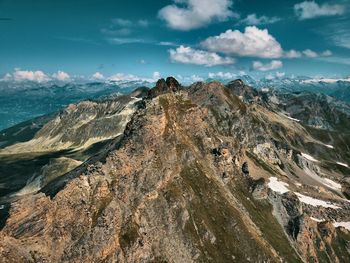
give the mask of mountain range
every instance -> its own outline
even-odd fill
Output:
[[[95,81],[80,79],[69,82],[60,82],[50,81],[46,83],[41,83],[29,81],[23,82],[17,82],[0,80],[0,130],[8,128],[24,121],[55,112],[67,106],[72,103],[76,103],[82,100],[99,98],[113,94],[127,94],[138,87],[151,87],[155,85],[155,81],[151,79],[119,80],[103,80]],[[350,102],[350,78],[336,79],[316,79],[308,77],[280,77],[256,79],[248,75],[243,74],[235,76],[256,89],[283,90],[289,93],[294,92],[304,92],[321,93],[348,103]],[[205,82],[215,81],[217,80],[227,84],[230,80],[226,77],[218,75],[214,78],[206,78]]]
[[[0,257],[2,262],[348,262],[350,255],[350,109],[346,92],[340,98],[332,97],[330,91],[314,93],[312,82],[299,81],[300,87],[284,85],[254,84],[238,79],[224,84],[218,81],[198,82],[183,87],[174,77],[158,80],[152,88],[143,87],[126,89],[117,94],[82,101],[69,105],[60,111],[32,119],[2,131],[0,137]],[[347,83],[337,82],[332,92],[345,88]]]

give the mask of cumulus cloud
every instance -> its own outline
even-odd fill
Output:
[[[208,77],[214,79],[218,79],[216,78],[223,79],[232,79],[237,77],[237,74],[229,72],[215,72],[217,73],[210,72],[209,74],[208,72]]]
[[[197,50],[190,47],[186,47],[181,45],[180,47],[176,48],[176,50],[172,49],[169,50],[170,56],[171,61],[186,64],[191,64],[208,66],[223,65],[233,64],[235,62],[233,58],[225,57],[223,57],[213,52],[209,52],[201,50]]]
[[[53,74],[52,77],[57,80],[62,81],[69,81],[70,79],[69,73],[68,75],[67,73],[62,71],[58,71],[58,72]]]
[[[201,77],[197,75],[191,75],[191,77],[190,77],[193,82],[200,82],[205,80]]]
[[[334,55],[333,54],[330,50],[326,50],[322,52],[321,55],[322,56],[326,57]]]
[[[98,72],[97,72],[93,74],[91,78],[93,80],[101,80],[105,79],[104,75],[102,73]]]
[[[285,53],[285,57],[288,58],[299,58],[303,55],[302,54],[300,51],[292,50],[294,49],[290,50],[286,52]]]
[[[309,49],[307,49],[302,52],[306,57],[310,58],[314,58],[318,57],[318,54],[316,52]]]
[[[131,74],[119,73],[117,73],[113,75],[108,78],[109,81],[122,82],[141,81],[148,82],[152,83],[156,81],[160,78],[161,78],[161,74],[160,73],[156,71],[155,73],[154,71],[151,77],[143,77]]]
[[[283,54],[283,50],[279,42],[271,35],[269,33],[267,29],[260,29],[254,26],[248,26],[243,33],[238,30],[229,30],[217,36],[210,37],[205,40],[201,43],[201,46],[211,51],[216,52],[221,52],[226,54],[247,57],[274,58],[280,58]]]
[[[113,81],[119,82],[122,81],[137,81],[141,80],[141,78],[135,75],[131,74],[119,73],[117,73],[113,75],[108,78],[108,80]]]
[[[259,17],[254,13],[252,14],[247,15],[247,17],[242,20],[241,23],[248,25],[253,25],[270,24],[275,23],[281,20],[281,18],[277,17],[270,17],[264,16],[264,15]]]
[[[194,82],[199,82],[204,81],[204,78],[198,75],[194,75],[196,74],[189,76],[176,75],[176,78],[183,83],[190,84],[192,84]]]
[[[152,80],[157,80],[161,78],[161,76],[160,72],[156,71],[157,72],[153,72],[152,78],[154,79]]]
[[[229,9],[232,5],[232,0],[172,0],[175,2],[171,5],[166,6],[159,11],[158,15],[161,19],[166,21],[168,27],[178,30],[182,30],[185,31],[200,28],[209,24],[214,21],[226,21],[228,18],[238,16]]]
[[[265,64],[260,61],[254,61],[253,64],[253,69],[261,71],[268,71],[277,69],[282,67],[283,65],[282,61],[277,60],[273,60],[270,62]]]
[[[4,77],[3,80],[8,81],[14,81],[18,82],[27,81],[31,81],[40,83],[49,81],[51,80],[49,76],[44,73],[44,72],[39,70],[37,71],[33,71],[25,70],[15,69],[15,72],[11,73],[7,73]]]
[[[329,16],[342,15],[345,11],[345,7],[344,5],[323,3],[325,4],[320,5],[314,1],[305,1],[294,5],[294,11],[298,18],[301,20],[309,19],[317,17],[325,16]]]
[[[328,57],[333,55],[333,54],[330,50],[326,50],[322,52],[318,53],[317,52],[310,49],[306,49],[302,51],[297,51],[292,49],[292,50],[285,52],[284,57],[287,58],[296,58],[305,57],[309,58]]]

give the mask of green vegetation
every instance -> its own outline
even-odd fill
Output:
[[[275,170],[269,165],[259,158],[254,154],[248,151],[246,151],[246,155],[258,166],[262,167],[265,171],[269,172],[271,175],[275,175],[277,174]]]
[[[296,252],[291,245],[282,228],[275,218],[272,213],[272,207],[267,200],[255,200],[251,193],[247,189],[242,180],[238,180],[234,182],[236,185],[231,184],[230,186],[234,194],[244,206],[247,210],[254,223],[259,227],[264,237],[279,254],[283,258],[288,262],[302,262]]]
[[[197,247],[201,252],[202,258],[198,258],[198,262],[232,262],[233,258],[238,262],[246,262],[248,257],[254,262],[258,262],[272,258],[271,253],[252,237],[237,210],[231,205],[215,182],[211,181],[206,175],[201,166],[197,163],[191,163],[183,168],[178,179],[173,181],[168,187],[165,199],[170,200],[181,198],[190,194],[191,198],[186,198],[186,207],[189,214],[189,219],[186,224],[184,230],[189,242]]]

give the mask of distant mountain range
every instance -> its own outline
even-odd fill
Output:
[[[96,99],[115,94],[115,95],[128,93],[137,87],[153,84],[146,82],[133,81],[123,82],[96,82],[74,83],[53,83],[51,82],[42,84],[34,82],[25,82],[17,83],[0,81],[0,130],[14,125],[20,122],[24,121],[53,112],[55,112],[67,106],[72,103],[87,99]]]
[[[86,99],[94,99],[113,94],[126,94],[136,88],[141,86],[152,87],[156,82],[141,80],[128,80],[92,82],[79,80],[78,82],[64,83],[49,82],[42,84],[34,82],[12,82],[0,81],[0,130],[14,125],[20,122],[24,121],[56,111],[70,104]],[[340,79],[314,79],[307,77],[300,77],[290,78],[288,77],[268,79],[265,78],[257,80],[248,75],[238,75],[236,78],[242,79],[245,83],[258,89],[283,90],[287,92],[297,92],[304,91],[316,93],[321,93],[335,98],[342,101],[350,103],[350,78]],[[226,84],[233,79],[226,79],[217,77],[216,79],[209,78],[204,81],[209,82],[213,80],[218,80]]]

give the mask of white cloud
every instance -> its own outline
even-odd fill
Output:
[[[169,50],[170,54],[170,58],[172,62],[176,62],[186,64],[191,64],[208,66],[223,65],[233,64],[235,62],[233,58],[225,57],[223,57],[215,53],[206,51],[193,49],[190,47],[186,47],[181,45],[180,47],[176,48],[176,50],[172,49]]]
[[[184,84],[192,84],[194,82],[204,81],[204,78],[200,76],[196,75],[187,76],[177,75],[176,74],[176,78]]]
[[[337,4],[331,4],[325,3],[321,5],[320,5],[314,1],[305,1],[294,5],[294,11],[300,20],[309,19],[322,16],[329,16],[340,15],[344,13],[345,11],[345,6]]]
[[[122,82],[127,81],[137,81],[141,80],[141,78],[137,76],[132,74],[117,73],[113,75],[108,78],[108,80],[113,81],[119,82],[124,81]]]
[[[301,81],[301,83],[307,83],[305,84],[316,83],[322,82],[327,83],[337,83],[338,81],[345,82],[350,82],[350,77],[346,78],[316,78],[304,80]]]
[[[8,73],[4,76],[3,80],[8,81],[14,81],[18,82],[27,81],[31,81],[40,83],[49,81],[51,80],[49,76],[44,73],[44,72],[39,70],[37,71],[32,71],[16,69],[14,70],[16,71],[11,74],[12,73]]]
[[[307,57],[310,58],[314,58],[318,57],[318,54],[315,52],[309,49],[307,49],[301,52]]]
[[[166,21],[168,26],[171,28],[184,31],[194,29],[200,28],[209,24],[214,21],[225,21],[231,17],[238,16],[230,10],[232,4],[232,0],[172,0],[175,2],[171,5],[166,6],[159,11],[158,16],[162,19]]]
[[[283,50],[281,46],[272,35],[271,36],[266,28],[262,30],[254,26],[248,26],[243,33],[238,30],[229,30],[217,36],[210,37],[201,43],[202,47],[215,52],[221,52],[226,54],[250,57],[271,58],[280,58],[283,54]]]
[[[277,22],[281,20],[281,18],[277,17],[270,17],[264,16],[256,17],[258,16],[255,13],[247,15],[247,17],[240,22],[247,25],[256,25],[267,24],[271,24]]]
[[[330,50],[326,50],[320,53],[318,53],[310,49],[306,49],[303,51],[297,51],[292,49],[292,50],[285,52],[284,57],[289,58],[299,58],[304,56],[305,57],[309,58],[326,57],[332,56],[333,54]]]
[[[197,75],[193,75],[192,74],[191,79],[193,82],[198,82],[203,81],[205,80],[201,77]]]
[[[157,80],[161,78],[161,76],[160,72],[156,72],[158,71],[154,72],[152,76],[153,80]]]
[[[288,58],[299,58],[303,55],[302,54],[300,51],[292,50],[294,49],[290,50],[286,52],[285,53],[285,57]]]
[[[152,83],[156,81],[160,78],[161,78],[161,74],[160,73],[156,71],[155,73],[154,71],[151,77],[143,77],[131,74],[119,73],[117,73],[113,75],[108,78],[109,81],[121,82],[121,83],[125,82],[138,81],[142,81]]]
[[[253,63],[253,67],[255,70],[264,71],[268,71],[277,69],[283,67],[283,65],[282,61],[277,60],[273,60],[269,63],[263,64],[262,62],[258,61],[254,61]]]
[[[322,52],[321,55],[322,56],[329,57],[327,56],[332,56],[333,54],[330,50],[326,50]]]
[[[105,78],[104,75],[99,72],[97,72],[93,74],[91,78],[93,80],[103,80]]]
[[[292,49],[288,51],[284,51],[279,42],[271,35],[269,33],[267,29],[260,29],[255,26],[249,26],[245,28],[244,32],[240,32],[239,30],[229,30],[217,36],[210,37],[201,42],[201,46],[209,51],[245,57],[274,58],[300,58],[302,57],[313,58],[331,56],[332,52],[328,50],[318,53],[310,49],[306,49],[303,51],[299,51]]]
[[[208,76],[209,78],[218,79],[216,78],[225,79],[232,79],[237,77],[237,74],[229,72],[218,72],[214,73],[210,72],[209,74],[208,72]]]
[[[58,71],[58,72],[53,74],[52,76],[53,78],[58,80],[61,81],[69,81],[70,79],[69,73],[68,75],[67,73],[62,71]]]

